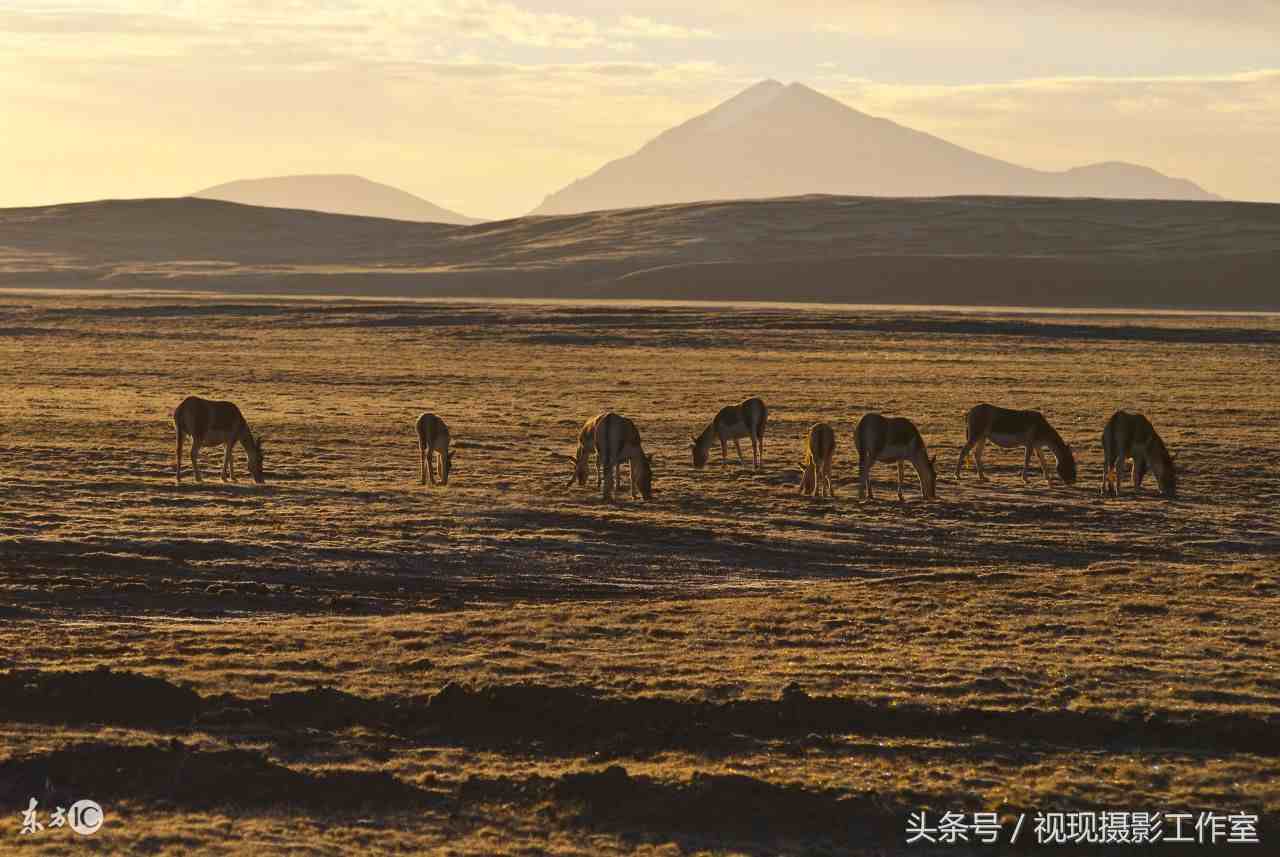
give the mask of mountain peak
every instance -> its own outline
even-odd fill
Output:
[[[328,213],[375,217],[420,222],[430,222],[468,225],[479,221],[441,207],[400,189],[350,173],[344,174],[304,174],[232,181],[196,192],[191,196],[265,207],[310,210]]]
[[[1217,198],[1189,181],[1168,177],[1149,168],[1111,163],[1055,172],[1027,168],[969,150],[942,139],[857,110],[798,81],[786,85],[771,79],[752,85],[704,113],[663,132],[633,154],[614,161],[546,198],[533,214],[556,214],[713,200],[766,198],[815,194],[899,197],[955,196],[960,195],[1131,198],[1206,200]]]
[[[770,79],[756,84],[731,97],[706,113],[696,118],[686,125],[696,123],[702,130],[718,130],[726,128],[766,107],[786,91],[786,87],[778,81]]]

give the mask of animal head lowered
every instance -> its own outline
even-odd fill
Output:
[[[1161,494],[1167,498],[1172,499],[1176,498],[1177,492],[1177,464],[1162,443],[1151,443],[1148,452],[1148,461],[1160,487]]]
[[[256,484],[263,484],[265,481],[263,469],[264,459],[263,440],[262,436],[254,437],[250,434],[251,442],[244,444],[248,455],[250,472]]]
[[[1064,443],[1056,452],[1057,464],[1057,474],[1067,485],[1073,485],[1077,478],[1077,465],[1071,448]]]
[[[447,485],[452,468],[452,464],[454,457],[454,452],[450,450],[445,452],[442,458],[442,465],[441,469],[442,473],[442,484]]]
[[[937,456],[935,455],[927,459],[926,465],[920,470],[922,494],[927,500],[936,500],[936,480],[937,476],[936,465]]]
[[[807,451],[800,464],[801,470],[801,480],[799,492],[804,495],[813,495],[816,490],[816,467],[812,461]]]
[[[652,484],[654,456],[650,454],[637,456],[631,459],[631,465],[634,469],[633,476],[643,498],[647,501],[652,500]]]
[[[572,471],[566,488],[572,487],[575,483],[581,487],[586,485],[589,467],[589,455],[581,452],[573,456],[562,453],[554,452],[550,454],[553,459],[570,462],[572,466]]]
[[[710,451],[710,445],[704,446],[700,444],[700,439],[695,436],[692,440],[693,467],[700,469],[705,467],[708,462]]]

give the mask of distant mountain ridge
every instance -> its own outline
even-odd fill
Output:
[[[309,210],[328,213],[375,217],[409,221],[470,225],[481,221],[444,208],[400,189],[355,175],[343,174],[314,174],[242,180],[225,183],[196,192],[194,197],[267,207]]]
[[[462,226],[288,210],[192,198],[108,201],[0,210],[0,288],[156,289],[278,294],[426,297],[610,298],[1065,307],[1280,309],[1274,274],[1280,267],[1280,205],[1255,203],[990,197],[882,198],[815,196],[750,201],[705,202],[512,220]]]
[[[1114,162],[1087,165],[1059,172],[1031,169],[974,152],[937,137],[859,111],[803,85],[768,80],[751,87],[710,110],[660,134],[632,154],[609,163],[547,197],[532,214],[544,215],[712,200],[773,198],[814,193],[891,197],[921,197],[977,195],[1199,200],[1220,199],[1189,180],[1170,177],[1143,166]]]

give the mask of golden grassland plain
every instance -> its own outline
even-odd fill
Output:
[[[1279,318],[971,313],[820,308],[599,306],[7,294],[0,301],[0,848],[61,854],[75,835],[65,829],[18,835],[25,800],[97,799],[110,820],[87,844],[104,851],[269,853],[438,850],[451,854],[897,853],[909,811],[1177,810],[1257,811],[1273,844],[1280,801],[1280,585]],[[1077,453],[1081,477],[1074,487],[1019,479],[1022,451],[988,450],[991,484],[953,476],[967,409],[980,401],[1043,410]],[[237,449],[238,482],[221,482],[219,449],[204,452],[205,484],[174,484],[172,407],[189,393],[234,400],[265,440],[267,485],[253,485]],[[570,471],[550,453],[569,452],[582,420],[609,407],[634,419],[657,462],[653,503],[566,487]],[[1102,425],[1118,407],[1147,413],[1184,468],[1177,501],[1128,489],[1119,500],[1100,498]],[[877,500],[858,501],[852,426],[869,409],[912,418],[939,459],[938,501],[923,502],[911,469],[905,503],[895,500],[890,465],[876,468]],[[771,406],[762,471],[731,461],[694,471],[688,443],[719,407],[759,394]],[[419,486],[413,422],[427,409],[449,421],[458,457],[447,489]],[[802,437],[818,419],[837,427],[835,499],[815,500],[797,494]]]

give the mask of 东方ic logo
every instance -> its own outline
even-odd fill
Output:
[[[105,817],[101,805],[92,800],[82,799],[75,802],[68,808],[56,805],[53,811],[47,814],[47,820],[42,821],[39,810],[39,800],[31,796],[26,809],[22,811],[22,824],[19,835],[30,835],[39,834],[47,828],[52,829],[68,827],[78,835],[89,836],[97,832],[104,825]]]

